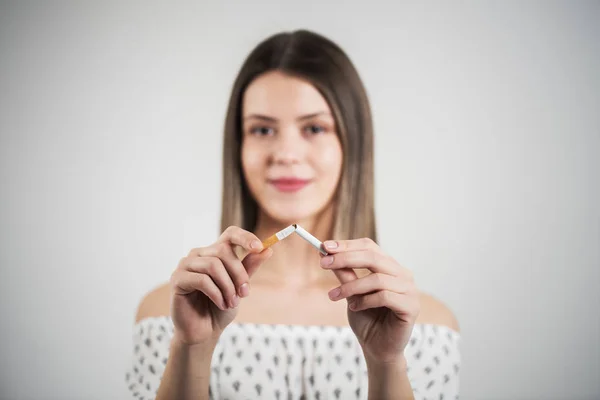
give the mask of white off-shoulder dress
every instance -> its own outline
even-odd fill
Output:
[[[259,399],[292,400],[306,399],[327,400],[367,399],[368,391],[367,368],[361,347],[350,327],[252,324],[234,322],[227,327],[220,338],[212,358],[209,397],[215,400],[250,400]],[[404,353],[408,364],[408,374],[416,399],[458,399],[460,361],[459,344],[460,334],[442,325],[416,324]],[[126,382],[133,398],[140,400],[154,399],[169,355],[170,342],[174,332],[173,321],[167,316],[142,319],[134,327],[132,361],[126,373]]]

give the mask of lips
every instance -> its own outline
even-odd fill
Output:
[[[296,192],[300,190],[310,183],[310,180],[306,179],[292,178],[279,178],[277,179],[269,180],[269,183],[275,187],[279,191],[288,193],[291,192]]]

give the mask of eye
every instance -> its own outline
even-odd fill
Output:
[[[312,135],[316,135],[322,133],[323,133],[327,130],[322,126],[318,125],[310,125],[305,128],[306,132]]]
[[[273,134],[274,130],[271,128],[264,126],[258,126],[250,129],[250,134],[260,136],[268,136]]]

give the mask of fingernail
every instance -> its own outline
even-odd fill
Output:
[[[337,287],[339,288],[332,289],[329,293],[329,296],[331,300],[334,300],[338,298],[341,292],[341,288]]]
[[[262,244],[261,242],[257,240],[253,240],[250,245],[251,248],[258,249],[262,248]]]
[[[338,245],[336,241],[325,241],[324,243],[325,247],[330,249],[334,249],[338,247]]]
[[[244,284],[240,286],[240,295],[241,297],[245,297],[249,296],[249,287],[248,283],[244,283]]]
[[[231,304],[232,308],[237,308],[237,307],[239,304],[240,299],[239,298],[237,295],[234,295]]]
[[[352,300],[347,304],[349,304],[349,308],[352,310],[355,310],[357,305],[357,304],[356,300]]]
[[[333,261],[333,256],[326,256],[320,259],[322,260],[320,262],[321,266],[325,266],[330,265]]]

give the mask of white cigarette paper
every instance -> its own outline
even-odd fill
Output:
[[[287,227],[276,233],[277,238],[280,240],[282,240],[292,234],[296,229],[297,228],[293,225],[291,225]]]
[[[262,242],[263,246],[265,249],[284,239],[293,233],[296,229],[294,225],[290,225],[271,236]]]
[[[305,230],[300,226],[296,224],[294,224],[295,230],[296,233],[308,242],[318,250],[324,255],[328,255],[328,254],[322,247],[322,242]]]

